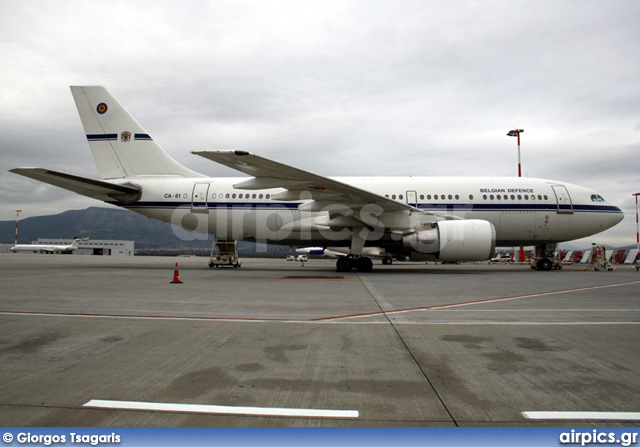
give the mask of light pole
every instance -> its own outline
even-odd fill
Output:
[[[19,213],[23,211],[21,210],[16,210],[17,214],[16,221],[16,226],[15,237],[14,246],[17,245],[18,239],[18,227]]]
[[[517,137],[518,155],[518,177],[521,177],[521,164],[520,141],[520,133],[524,133],[524,129],[513,129],[508,132],[506,136],[513,136]],[[523,262],[525,257],[524,254],[524,247],[521,245],[519,253],[519,262]]]
[[[640,229],[638,217],[638,197],[640,193],[634,193],[633,196],[635,196],[636,208],[636,229],[637,249],[638,253],[636,254],[636,258],[640,253]]]
[[[517,136],[518,156],[518,177],[521,177],[521,165],[520,144],[520,133],[524,133],[524,129],[513,129],[515,130],[510,130],[507,135],[508,136]]]

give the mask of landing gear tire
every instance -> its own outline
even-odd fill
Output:
[[[348,272],[352,270],[353,266],[352,261],[349,257],[344,256],[337,258],[336,264],[336,268],[338,272]]]
[[[537,261],[537,265],[536,266],[538,271],[550,271],[552,267],[552,262],[548,259],[544,258]]]
[[[371,259],[367,257],[363,257],[357,260],[357,270],[360,272],[371,272],[373,268],[373,263]]]
[[[371,259],[367,257],[360,257],[344,256],[339,258],[336,262],[336,268],[338,272],[348,272],[355,268],[360,272],[368,272],[372,271],[373,267],[373,263]]]

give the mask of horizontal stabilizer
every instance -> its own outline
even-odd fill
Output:
[[[122,185],[73,175],[41,168],[16,168],[9,171],[11,172],[78,193],[85,196],[108,202],[119,202],[125,204],[130,204],[136,202],[141,197],[141,188],[133,185]]]

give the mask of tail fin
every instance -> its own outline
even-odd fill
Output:
[[[164,176],[201,177],[203,176],[183,166],[170,157],[103,86],[70,86],[101,179],[108,179],[155,175]]]

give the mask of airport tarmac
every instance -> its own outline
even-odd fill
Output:
[[[58,255],[0,254],[0,423],[5,426],[532,426],[638,425],[640,399],[640,275],[633,267],[618,267],[615,271],[583,272],[584,266],[571,266],[559,271],[537,272],[524,265],[435,265],[413,264],[375,265],[373,273],[336,273],[333,260],[313,259],[304,264],[277,259],[243,259],[242,269],[208,269],[207,258],[144,257],[118,258]],[[183,284],[170,284],[177,260]]]

